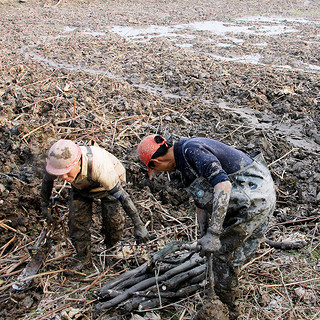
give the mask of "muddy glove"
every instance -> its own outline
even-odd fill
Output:
[[[214,190],[215,192],[213,202],[212,213],[208,228],[206,234],[197,242],[201,246],[200,255],[202,256],[220,250],[221,246],[220,238],[223,228],[223,224],[227,211],[230,197],[231,185],[230,181],[223,181],[214,186]]]
[[[47,220],[48,223],[52,223],[53,222],[53,218],[51,214],[51,208],[48,208],[48,206],[44,205],[42,207],[42,214],[43,218]]]
[[[218,235],[214,234],[209,228],[208,231],[200,240],[199,238],[198,244],[201,248],[200,252],[200,256],[202,257],[209,254],[210,253],[214,252],[219,251],[221,247],[221,243]]]
[[[45,171],[44,176],[42,181],[41,192],[40,191],[42,214],[44,219],[45,219],[52,224],[53,220],[51,213],[51,208],[49,208],[50,198],[53,187],[55,176],[53,176],[49,174]]]
[[[150,239],[149,234],[146,228],[142,223],[141,225],[134,226],[134,233],[136,240],[138,244],[146,241]]]
[[[126,213],[131,219],[134,225],[134,233],[137,243],[146,242],[150,237],[148,232],[146,228],[140,218],[138,214],[138,210],[137,210],[128,193],[124,190],[120,184],[119,182],[113,189],[109,191],[109,194],[113,196],[118,199],[121,203],[123,208]]]

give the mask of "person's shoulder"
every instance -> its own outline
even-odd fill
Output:
[[[99,146],[90,146],[90,148],[91,148],[93,152],[97,152],[106,153],[110,154],[110,152],[103,148]]]
[[[185,147],[192,148],[196,147],[196,148],[203,144],[204,142],[203,138],[194,137],[194,138],[185,139],[185,140],[183,144]]]
[[[101,155],[102,157],[102,155],[106,158],[110,159],[112,162],[119,161],[120,161],[114,154],[103,148],[99,147],[91,147],[95,149],[93,149],[93,153],[98,154],[96,155]]]

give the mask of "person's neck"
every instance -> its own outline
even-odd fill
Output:
[[[166,159],[172,168],[173,171],[176,167],[176,163],[175,160],[173,147],[170,147],[167,152],[165,156],[166,156]]]

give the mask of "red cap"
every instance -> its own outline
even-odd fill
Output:
[[[137,152],[140,159],[147,167],[153,155],[160,147],[160,146],[164,144],[167,145],[165,140],[161,135],[153,134],[155,135],[150,135],[144,138],[138,147]],[[164,139],[159,143],[156,142],[154,138],[158,136]],[[148,168],[149,177],[152,177],[152,169]]]

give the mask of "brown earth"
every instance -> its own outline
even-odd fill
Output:
[[[94,292],[110,278],[129,268],[134,268],[171,239],[196,240],[197,232],[193,205],[180,186],[178,177],[173,174],[170,185],[165,174],[151,183],[147,178],[145,168],[139,163],[135,151],[138,143],[145,135],[158,132],[173,140],[181,136],[203,136],[212,137],[249,152],[260,148],[269,164],[277,187],[277,206],[267,237],[272,240],[305,240],[309,244],[304,249],[289,251],[275,250],[263,243],[254,260],[244,268],[241,274],[240,319],[320,319],[319,223],[320,213],[320,116],[319,112],[320,90],[320,8],[317,0],[251,1],[232,0],[112,1],[5,1],[0,2],[1,21],[0,110],[0,166],[0,319],[99,319],[94,312]],[[49,146],[58,138],[69,138],[84,144],[92,139],[122,160],[128,171],[128,187],[149,230],[158,237],[147,245],[138,246],[134,243],[130,222],[119,248],[111,253],[105,252],[99,230],[99,209],[95,207],[93,234],[95,270],[82,275],[63,271],[69,268],[74,249],[60,228],[51,238],[52,248],[44,265],[28,290],[16,292],[10,287],[29,260],[26,248],[37,239],[44,224],[41,215],[39,196],[44,159]],[[138,313],[144,319],[190,319],[203,304],[203,296],[199,293],[180,302],[151,311]],[[55,186],[55,194],[60,192],[59,211],[66,229],[67,202],[69,187],[60,183]],[[199,26],[199,22],[209,22],[216,27],[216,31]],[[126,315],[123,319],[138,319],[138,315]],[[99,317],[105,320],[116,311],[110,309],[107,316]],[[173,30],[156,29],[155,26],[169,27]],[[105,266],[108,253],[111,265]]]

